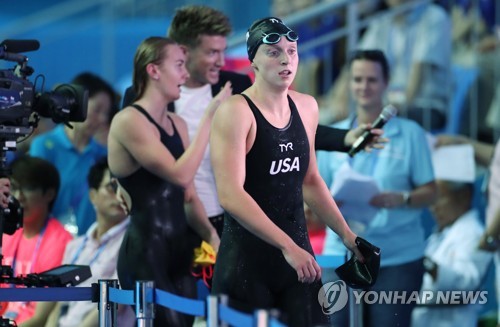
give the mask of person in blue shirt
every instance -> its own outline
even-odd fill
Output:
[[[339,178],[346,179],[347,174],[359,174],[371,177],[381,191],[365,203],[367,214],[355,209],[352,213],[342,212],[355,233],[381,248],[381,267],[377,282],[370,290],[378,291],[420,291],[423,273],[422,259],[424,252],[424,231],[420,221],[423,209],[434,202],[437,194],[429,148],[424,130],[415,122],[402,118],[394,117],[388,121],[384,127],[384,135],[390,140],[383,150],[359,153],[350,159],[347,154],[332,152],[318,152],[318,164],[321,175],[331,190]],[[349,84],[352,95],[356,102],[356,114],[346,120],[339,122],[336,127],[347,128],[374,121],[381,114],[384,104],[384,96],[389,80],[389,67],[384,53],[378,50],[359,50],[354,52],[349,62]],[[364,306],[365,326],[409,326],[413,305],[380,304],[376,303]],[[324,254],[345,254],[345,250],[340,239],[332,231],[327,231]],[[342,325],[346,324],[336,320],[346,318],[347,308],[332,315],[333,322]],[[360,196],[353,196],[340,202],[339,209],[357,200]]]
[[[107,148],[94,139],[95,134],[109,126],[113,114],[118,106],[118,99],[116,93],[110,85],[100,77],[91,73],[82,73],[73,79],[72,83],[85,87],[89,92],[87,116],[86,121],[79,123],[72,123],[73,128],[60,124],[50,131],[39,135],[33,139],[29,151],[30,155],[46,159],[56,166],[61,176],[61,188],[53,208],[53,215],[69,228],[73,234],[83,235],[94,221],[96,215],[88,197],[89,191],[86,178],[90,168],[97,160],[107,155]]]

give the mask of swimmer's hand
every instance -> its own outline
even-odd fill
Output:
[[[282,250],[282,252],[288,264],[294,268],[297,273],[298,281],[304,283],[311,283],[317,281],[321,279],[321,269],[313,256],[309,253],[295,244],[294,242],[290,247]]]
[[[224,86],[219,92],[212,100],[207,108],[207,112],[210,117],[213,117],[216,111],[219,107],[221,103],[232,95],[232,85],[230,81],[227,81]]]

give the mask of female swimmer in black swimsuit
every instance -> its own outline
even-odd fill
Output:
[[[321,271],[313,255],[306,228],[303,205],[304,200],[314,212],[343,239],[345,245],[361,259],[361,254],[355,244],[356,235],[350,230],[332,198],[317,169],[314,148],[314,142],[318,118],[318,106],[313,97],[289,90],[298,67],[297,42],[298,36],[278,18],[270,17],[254,23],[247,34],[247,48],[250,61],[255,72],[255,83],[240,95],[234,95],[222,104],[215,115],[211,136],[211,154],[220,202],[227,212],[213,280],[213,293],[218,294],[227,294],[235,307],[252,310],[256,308],[278,308],[284,315],[284,320],[291,326],[312,326],[326,323],[328,319],[323,313],[318,300],[318,292],[321,287]]]
[[[208,107],[202,120],[198,133],[189,145],[186,125],[180,117],[166,110],[167,104],[180,96],[180,87],[188,76],[185,66],[185,54],[177,44],[168,38],[152,37],[142,42],[137,50],[134,61],[134,86],[137,96],[136,101],[118,113],[114,118],[110,129],[108,158],[110,169],[118,179],[129,200],[131,221],[121,247],[118,262],[118,271],[121,288],[134,289],[136,280],[153,280],[157,288],[185,297],[195,297],[195,282],[190,273],[194,248],[199,245],[200,237],[209,242],[217,249],[219,240],[216,232],[204,214],[203,208],[194,190],[193,179],[207,145],[210,125],[214,113],[221,101],[232,92],[228,84]],[[191,326],[194,318],[163,307],[156,307],[154,326]],[[186,216],[184,209],[185,201],[191,205],[195,214]]]

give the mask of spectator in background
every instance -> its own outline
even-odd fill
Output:
[[[309,94],[316,97],[324,93],[325,74],[331,75],[333,80],[338,74],[338,67],[343,66],[337,62],[339,55],[346,50],[341,46],[341,41],[336,40],[313,48],[306,51],[302,50],[298,71],[292,87],[297,91]],[[327,14],[322,15],[294,25],[294,29],[301,38],[303,44],[330,33],[341,26],[343,14],[337,10],[336,12],[332,11]],[[323,1],[317,0],[272,0],[272,15],[279,17],[285,17],[291,14],[305,10],[318,4]]]
[[[468,89],[468,93],[462,105],[462,118],[460,128],[460,133],[469,134],[473,131],[477,131],[478,140],[489,143],[494,142],[494,128],[500,128],[500,102],[495,103],[495,96],[500,97],[500,82],[497,75],[500,70],[499,51],[499,36],[495,34],[495,29],[500,27],[500,22],[494,20],[498,4],[498,0],[481,0],[477,1],[463,0],[456,0],[451,7],[452,31],[453,47],[452,58],[453,64],[459,67],[464,67],[477,73],[474,79],[474,84]],[[477,121],[469,118],[470,117],[477,117]],[[474,122],[477,126],[470,126]]]
[[[380,49],[387,55],[391,71],[391,79],[387,91],[388,101],[399,107],[400,115],[416,121],[429,130],[439,129],[445,126],[451,88],[450,64],[451,58],[451,24],[450,19],[444,9],[434,4],[421,4],[408,11],[396,15],[392,17],[384,17],[372,22],[360,41],[359,48],[364,49]],[[403,4],[405,0],[385,0],[390,9],[396,9]]]
[[[400,115],[416,121],[429,130],[439,129],[445,126],[451,88],[450,72],[451,50],[451,26],[449,17],[442,7],[433,4],[419,4],[411,10],[400,13],[393,16],[382,16],[372,21],[359,43],[358,49],[377,49],[383,51],[387,57],[392,72],[390,81],[388,85],[387,100],[399,108]],[[338,103],[336,98],[331,100],[328,105],[341,113],[333,114],[338,118],[347,116],[349,106],[346,97],[342,103]],[[345,69],[334,87],[340,90],[335,94],[346,95],[348,88],[348,71]],[[386,4],[392,9],[396,10],[403,4],[404,0],[385,0]]]
[[[63,264],[89,265],[92,273],[92,277],[82,282],[78,287],[90,287],[92,283],[97,283],[99,279],[117,279],[116,263],[120,246],[129,221],[116,195],[117,181],[111,177],[105,157],[91,167],[88,175],[89,197],[97,212],[96,222],[90,227],[86,234],[68,243],[63,260]],[[33,318],[20,325],[24,327],[52,326],[65,327],[89,327],[98,325],[98,312],[96,304],[88,301],[79,301],[75,302],[42,302],[37,305],[36,312]],[[124,327],[135,325],[135,315],[130,306],[119,306],[117,326]]]
[[[3,260],[2,264],[11,266],[16,277],[25,276],[31,273],[39,273],[61,265],[62,260],[66,245],[72,238],[57,219],[53,217],[50,213],[59,189],[60,181],[57,169],[49,161],[25,155],[17,159],[11,164],[12,174],[11,194],[18,199],[24,211],[23,218],[23,227],[19,229],[12,235],[3,235]],[[36,302],[9,302],[4,317],[14,320],[18,324],[31,317],[35,313]]]
[[[384,134],[391,140],[383,150],[357,154],[351,159],[346,154],[318,152],[318,164],[321,175],[330,188],[335,188],[342,179],[349,183],[347,176],[360,174],[371,179],[381,191],[363,205],[367,209],[361,212],[359,203],[353,204],[358,194],[352,194],[345,199],[336,198],[341,204],[339,208],[355,233],[381,248],[381,267],[376,284],[369,289],[375,291],[420,291],[423,273],[422,261],[424,246],[424,232],[421,222],[422,209],[433,203],[436,196],[436,190],[430,153],[424,130],[416,123],[404,118],[394,117],[384,125]],[[356,103],[356,115],[338,123],[335,127],[350,128],[365,123],[374,121],[381,113],[383,105],[383,97],[390,81],[388,61],[380,50],[358,50],[353,53],[349,61],[349,77],[351,94]],[[375,303],[364,305],[364,326],[409,326],[413,304],[387,304]],[[332,231],[327,231],[323,254],[346,255],[341,240]],[[348,324],[348,307],[331,316],[334,325],[344,326]],[[325,281],[337,280],[337,276],[325,276]],[[344,211],[349,204],[353,209],[349,212]]]
[[[497,311],[498,323],[500,326],[500,269],[498,268],[500,265],[500,201],[497,199],[500,199],[500,141],[497,141],[496,146],[489,143],[474,140],[462,135],[439,135],[436,139],[436,146],[443,146],[457,144],[469,144],[473,146],[475,159],[476,163],[485,167],[489,167],[488,202],[486,212],[486,230],[481,237],[479,243],[479,247],[484,250],[489,251],[494,253],[494,260],[496,268],[496,290],[497,300],[499,307]]]
[[[120,96],[113,88],[110,84],[100,77],[94,74],[86,72],[78,75],[73,79],[71,83],[83,86],[89,91],[89,106],[94,105],[98,107],[104,108],[108,107],[107,99],[100,98],[93,96],[101,92],[107,95],[111,101],[109,114],[107,123],[100,125],[93,137],[95,141],[104,146],[107,146],[107,140],[112,119],[119,109],[119,104],[121,100]]]
[[[57,168],[61,177],[61,188],[53,209],[53,214],[74,234],[83,235],[94,221],[96,214],[90,202],[88,195],[88,188],[86,177],[91,166],[100,158],[106,156],[107,152],[106,147],[95,140],[95,134],[107,129],[114,111],[117,107],[117,95],[110,85],[100,77],[91,73],[82,73],[74,78],[73,83],[85,87],[89,92],[87,116],[86,121],[79,123],[72,123],[74,129],[61,124],[49,132],[36,136],[32,141],[29,152],[32,156],[41,157],[53,163]]]
[[[479,308],[477,304],[450,305],[442,304],[436,304],[437,291],[475,291],[479,289],[483,281],[492,258],[491,254],[478,249],[477,245],[484,231],[484,225],[480,222],[478,211],[472,209],[473,185],[469,183],[439,180],[437,182],[439,197],[431,209],[437,224],[437,230],[431,234],[427,241],[425,252],[424,263],[425,272],[421,291],[432,291],[434,297],[424,305],[414,309],[412,317],[412,327],[438,326],[443,327],[477,326]]]

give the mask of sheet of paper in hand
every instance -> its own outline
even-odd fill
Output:
[[[330,190],[335,200],[341,204],[339,208],[346,219],[356,221],[366,225],[376,216],[378,209],[368,203],[380,190],[374,179],[370,176],[363,175],[353,170],[346,161],[340,168],[335,175],[334,182]]]

